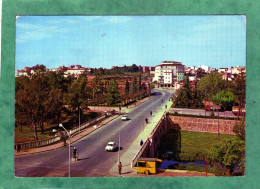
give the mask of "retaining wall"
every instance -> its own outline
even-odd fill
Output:
[[[233,126],[236,121],[236,120],[215,119],[202,118],[186,117],[168,115],[173,124],[169,124],[169,126],[167,127],[178,130],[192,131],[203,132],[218,133],[218,129],[221,134],[230,134],[235,135],[235,133],[231,130],[233,130]]]

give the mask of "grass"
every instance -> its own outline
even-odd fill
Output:
[[[187,131],[182,131],[170,130],[164,138],[161,146],[159,150],[159,158],[162,158],[164,153],[169,152],[174,152],[174,160],[182,162],[204,161],[207,154],[212,147],[220,141],[237,137],[234,135],[221,134],[218,140],[218,134],[212,133],[195,132]],[[191,163],[186,166],[182,167],[178,167],[179,165],[174,169],[183,169],[193,171],[201,172],[205,172],[205,166],[201,165],[196,165]],[[207,172],[219,175],[219,171],[216,167],[208,166]]]
[[[204,161],[206,155],[213,145],[218,143],[219,142],[218,138],[218,134],[212,133],[197,132],[185,131],[180,131],[170,130],[166,136],[165,136],[161,146],[159,150],[160,151],[159,155],[161,155],[168,151],[174,152],[175,156],[174,158],[179,161]],[[232,135],[220,134],[220,141],[232,138],[237,136]]]
[[[24,132],[21,132],[19,127],[15,127],[15,141],[16,143],[20,142],[20,143],[32,141],[36,141],[32,128],[33,127],[27,126],[23,126],[22,131]],[[39,127],[37,130],[38,131],[37,133],[39,140],[42,140],[53,137],[54,135],[55,134],[51,131],[54,129],[62,131],[64,129],[59,128],[57,124],[45,123],[44,128],[45,133],[41,133],[41,131]],[[84,112],[84,115],[82,123],[86,122],[99,116],[101,114],[94,112]],[[71,129],[74,126],[78,126],[78,118],[76,117],[71,117],[67,124],[65,123],[64,122],[64,127],[66,127],[66,125],[69,125]],[[69,129],[69,127],[66,128]]]

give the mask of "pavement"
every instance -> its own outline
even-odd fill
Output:
[[[138,174],[137,173],[137,168],[135,167],[132,168],[131,165],[132,161],[140,149],[141,149],[140,142],[142,139],[144,143],[154,128],[161,118],[165,111],[168,111],[172,103],[171,101],[166,101],[165,103],[164,101],[162,108],[157,111],[158,112],[153,112],[153,116],[149,118],[149,123],[145,125],[144,129],[125,152],[121,155],[120,156],[120,161],[122,164],[122,171],[121,175],[119,175],[118,168],[118,162],[114,164],[110,171],[111,176],[118,177],[162,177],[183,176],[205,176],[205,173],[192,172],[188,171],[179,171],[167,170],[161,171],[157,174],[152,175]],[[165,105],[167,105],[168,109],[165,109]]]
[[[144,129],[125,152],[120,155],[120,160],[122,164],[122,173],[123,174],[119,175],[118,170],[118,162],[113,165],[109,172],[109,176],[116,177],[170,177],[177,176],[175,177],[192,176],[205,176],[205,173],[193,172],[190,171],[168,170],[161,171],[157,174],[153,175],[137,174],[137,168],[135,167],[132,168],[131,165],[132,161],[140,149],[141,149],[140,142],[142,139],[144,143],[147,138],[163,115],[165,111],[168,111],[171,105],[171,101],[164,101],[162,108],[153,113],[152,117],[149,118],[149,123],[144,125]],[[148,97],[143,99],[136,102],[136,104],[129,105],[128,108],[122,106],[120,111],[116,107],[110,108],[106,107],[90,107],[91,110],[95,109],[97,111],[110,111],[111,108],[116,110],[116,114],[109,117],[83,130],[82,130],[80,134],[73,135],[70,140],[71,144],[75,143],[75,142],[111,121],[116,118],[121,114],[126,113],[130,111],[135,107],[148,100],[153,97]],[[14,156],[20,156],[27,155],[53,150],[64,147],[63,142],[59,142],[54,144],[42,147],[27,149],[22,149],[18,154],[15,149]],[[165,109],[165,105],[167,105],[168,109]]]

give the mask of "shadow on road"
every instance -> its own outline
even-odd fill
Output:
[[[87,158],[79,158],[78,161],[90,159],[90,157],[85,157]]]

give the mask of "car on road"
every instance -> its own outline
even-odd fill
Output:
[[[123,121],[124,121],[128,120],[128,116],[127,115],[123,115],[121,119]]]
[[[108,143],[105,148],[106,151],[114,151],[118,148],[118,144],[115,142],[108,142]]]

